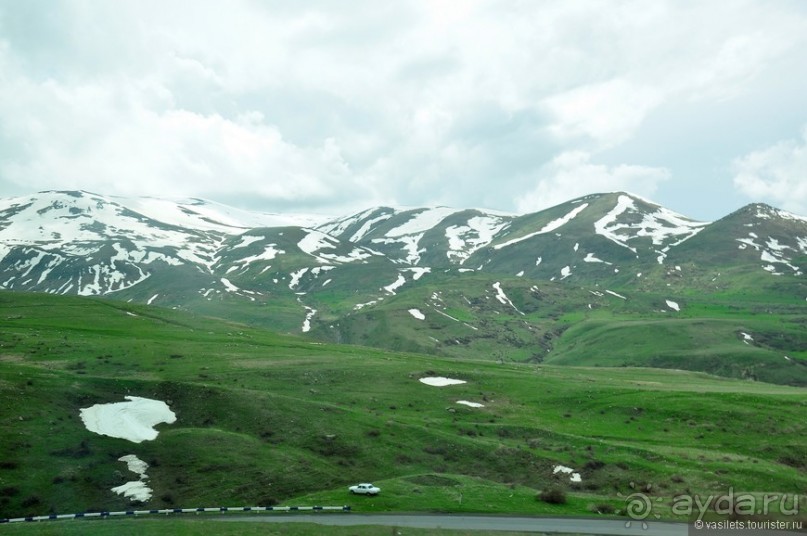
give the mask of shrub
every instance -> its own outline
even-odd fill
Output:
[[[556,486],[551,487],[543,490],[537,495],[537,499],[548,504],[565,504],[567,501],[566,493],[564,489]]]
[[[601,514],[614,514],[615,510],[614,506],[608,503],[598,503],[600,504],[593,505],[591,509],[593,512]]]

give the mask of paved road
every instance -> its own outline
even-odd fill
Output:
[[[273,522],[277,523],[300,522],[342,526],[375,525],[422,528],[432,528],[472,530],[505,531],[547,533],[565,533],[632,536],[687,536],[687,525],[683,523],[648,522],[645,529],[640,522],[633,521],[628,528],[625,520],[609,520],[530,517],[434,514],[426,515],[414,514],[410,515],[394,514],[344,514],[285,515],[231,516],[219,518],[222,522],[236,521]]]

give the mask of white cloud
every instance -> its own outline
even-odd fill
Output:
[[[734,172],[734,184],[740,191],[754,201],[764,200],[776,206],[801,215],[807,215],[807,127],[804,127],[801,139],[781,141],[769,147],[751,152],[734,160],[732,165]]]
[[[584,152],[575,151],[564,153],[556,157],[540,171],[537,185],[525,195],[517,198],[515,203],[519,212],[533,212],[591,193],[618,191],[628,191],[651,199],[659,183],[670,178],[670,173],[667,169],[633,165],[620,165],[611,167],[590,162],[590,155]]]
[[[106,82],[66,87],[52,80],[38,84],[19,79],[16,84],[0,90],[0,112],[7,118],[2,128],[6,134],[17,134],[36,150],[35,158],[14,158],[12,154],[0,161],[0,174],[7,180],[34,189],[65,188],[85,188],[113,194],[153,194],[171,196],[201,195],[214,198],[237,191],[277,200],[308,200],[344,196],[353,190],[349,170],[334,139],[328,139],[316,146],[302,147],[288,143],[277,129],[265,123],[260,112],[245,113],[230,119],[215,113],[203,114],[159,105],[152,88]]]
[[[562,140],[582,136],[587,136],[597,141],[599,146],[604,147],[617,145],[630,137],[648,113],[661,102],[661,91],[651,87],[642,87],[624,79],[615,79],[604,82],[578,87],[547,99],[543,102],[554,117],[555,123],[550,127],[550,131]]]
[[[783,80],[807,80],[800,67],[807,33],[801,4],[740,0],[729,8],[722,3],[627,0],[605,4],[597,0],[502,3],[494,0],[382,2],[294,2],[233,0],[226,5],[206,0],[191,3],[123,0],[110,4],[53,0],[49,18],[22,2],[0,3],[0,196],[12,189],[80,188],[106,193],[212,196],[276,201],[279,207],[351,203],[444,204],[512,209],[519,192],[532,188],[536,176],[555,192],[572,191],[557,178],[570,169],[608,178],[590,183],[597,190],[641,182],[633,175],[658,183],[658,168],[592,165],[603,152],[629,144],[657,110],[690,101],[725,102],[757,83],[759,101],[775,102]],[[672,167],[674,163],[623,153],[618,160]],[[588,155],[574,167],[561,162],[571,155]]]

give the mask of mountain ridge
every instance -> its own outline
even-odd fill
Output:
[[[807,266],[807,220],[763,204],[750,204],[714,222],[698,222],[642,198],[621,192],[587,195],[535,213],[520,215],[491,214],[477,209],[377,207],[326,220],[303,216],[253,213],[199,200],[176,202],[144,197],[132,201],[82,192],[48,192],[0,201],[0,289],[107,297],[144,304],[178,308],[319,339],[451,356],[540,361],[555,358],[559,347],[571,356],[577,353],[563,338],[573,322],[624,322],[638,315],[649,320],[666,319],[724,307],[723,301],[746,295],[734,307],[750,316],[733,330],[720,327],[721,338],[742,342],[735,334],[749,330],[756,310],[777,310],[788,316],[802,311],[807,291],[803,276]],[[799,360],[807,348],[798,336],[786,344],[764,345],[764,360],[777,371],[785,364],[780,353]],[[648,354],[627,363],[638,367],[644,359],[674,367],[682,351],[668,358]],[[752,365],[730,368],[730,375],[760,375]],[[697,362],[689,368],[711,371]]]

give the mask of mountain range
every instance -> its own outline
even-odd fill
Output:
[[[187,310],[332,342],[351,343],[455,357],[597,365],[632,365],[684,368],[784,383],[807,384],[807,350],[804,273],[807,268],[807,219],[763,204],[750,204],[714,222],[699,222],[634,195],[622,192],[587,195],[536,213],[515,215],[477,209],[376,207],[343,217],[270,214],[246,211],[199,199],[182,201],[104,196],[81,191],[54,191],[0,200],[0,289],[93,296]]]

